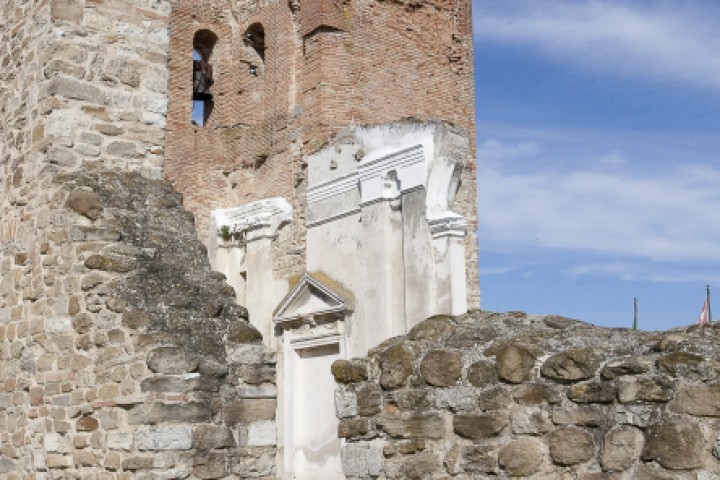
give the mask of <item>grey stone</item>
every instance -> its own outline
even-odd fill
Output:
[[[512,405],[512,398],[508,389],[503,386],[496,386],[482,390],[477,396],[477,405],[479,409],[484,411],[491,410],[503,410]]]
[[[17,466],[15,462],[9,458],[4,456],[0,456],[0,473],[12,473],[17,471]]]
[[[277,443],[277,433],[276,423],[273,421],[269,421],[265,420],[265,421],[254,422],[249,425],[247,431],[247,445],[256,447],[263,446],[275,446]]]
[[[529,476],[537,472],[542,464],[544,459],[543,451],[538,442],[530,439],[520,439],[508,443],[501,448],[499,452],[498,458],[500,466],[512,476]]]
[[[357,395],[352,391],[345,389],[335,389],[335,408],[337,417],[341,419],[352,417],[358,414]]]
[[[558,381],[571,382],[588,379],[593,377],[600,364],[601,359],[599,353],[593,349],[585,348],[583,349],[572,349],[553,355],[544,362],[541,368],[541,374],[545,377]]]
[[[70,99],[80,100],[98,104],[105,105],[109,103],[109,97],[99,88],[93,84],[66,77],[56,76],[51,79],[48,85],[48,93],[60,95]]]
[[[194,448],[202,450],[210,450],[220,448],[236,447],[236,442],[231,429],[225,426],[211,425],[195,425],[192,431],[192,444]]]
[[[97,193],[79,190],[70,193],[65,203],[65,207],[74,211],[79,214],[84,216],[89,219],[94,221],[101,217],[104,209],[101,197]]]
[[[337,382],[345,384],[361,382],[367,380],[368,376],[367,371],[367,367],[364,362],[355,360],[346,360],[340,359],[333,362],[331,366],[331,371],[336,381]]]
[[[595,446],[591,435],[583,429],[575,427],[563,427],[555,430],[549,435],[548,443],[551,457],[555,463],[562,465],[572,465],[587,461],[595,455]]]
[[[691,415],[709,417],[720,417],[720,383],[705,385],[686,385],[680,388],[675,399],[667,406],[671,411],[690,414]]]
[[[209,405],[201,402],[176,403],[166,403],[155,402],[149,403],[139,404],[128,411],[128,424],[135,425],[143,424],[150,425],[167,423],[171,424],[184,423],[201,423],[208,422],[212,416],[217,411]]]
[[[135,144],[130,142],[120,141],[114,141],[109,144],[106,148],[106,152],[109,154],[114,155],[125,157],[134,157],[137,153],[137,148]]]
[[[615,427],[605,435],[601,462],[604,469],[610,471],[623,471],[629,468],[638,460],[644,444],[644,438],[641,431],[637,428],[627,425],[620,425]]]
[[[363,416],[370,416],[381,412],[382,404],[382,391],[379,386],[372,384],[364,385],[357,388],[357,405],[358,413]]]
[[[484,387],[498,380],[497,372],[493,362],[489,361],[479,361],[472,364],[469,368],[467,374],[467,378],[471,385],[478,387]]]
[[[176,425],[172,426],[158,426],[140,429],[136,435],[136,442],[138,450],[189,450],[192,446],[192,429],[190,425]]]
[[[344,474],[349,477],[358,477],[363,478],[372,477],[376,477],[381,474],[383,463],[383,451],[382,444],[378,442],[372,442],[363,444],[351,443],[344,446],[341,452],[341,458]]]
[[[619,401],[623,403],[642,402],[667,402],[673,398],[674,392],[674,385],[672,381],[665,377],[633,377],[631,378],[622,378],[617,381],[618,397]]]
[[[496,473],[498,469],[498,452],[497,447],[487,446],[480,446],[475,445],[462,447],[462,464],[465,471],[475,473]]]
[[[664,467],[673,470],[698,468],[703,465],[704,439],[700,426],[695,422],[680,417],[676,418],[666,418],[657,423],[650,426],[646,434],[646,442],[642,454],[642,460],[655,460]]]
[[[669,374],[675,376],[685,371],[693,369],[703,362],[703,357],[697,354],[679,351],[677,352],[673,352],[662,357],[656,361],[656,365],[659,370]]]
[[[401,470],[404,478],[413,479],[424,479],[433,477],[434,474],[440,470],[441,464],[437,456],[432,453],[422,453],[409,457],[403,464]]]
[[[550,420],[548,412],[537,407],[525,407],[514,411],[511,415],[511,423],[513,433],[520,434],[538,435],[546,433],[552,429],[552,423]]]
[[[576,403],[613,403],[617,394],[614,386],[611,382],[593,381],[589,381],[572,385],[568,389],[567,395],[570,400]]]
[[[395,389],[402,386],[413,371],[413,366],[414,358],[411,352],[406,349],[403,345],[397,344],[386,349],[379,355],[380,367],[381,371],[380,382],[381,386],[385,389]]]
[[[199,357],[195,354],[179,347],[161,347],[153,350],[148,354],[147,365],[153,372],[169,374],[179,374],[193,372],[198,368],[199,362]]]
[[[621,376],[630,375],[635,375],[645,373],[649,371],[651,364],[647,361],[632,357],[632,358],[615,359],[607,362],[601,371],[601,375],[605,379],[611,380]]]
[[[247,322],[243,321],[238,321],[231,324],[228,331],[227,341],[235,343],[258,343],[262,341],[262,335],[254,326]]]
[[[556,386],[537,382],[532,382],[523,384],[516,389],[513,396],[516,402],[523,405],[555,404],[560,403],[562,399],[559,390]]]
[[[455,433],[461,437],[475,440],[494,437],[499,435],[507,426],[509,422],[507,414],[495,412],[496,413],[472,414],[457,414],[453,419],[453,429]]]
[[[595,405],[580,405],[576,406],[555,408],[552,413],[552,419],[555,424],[564,425],[577,425],[595,427],[605,425],[609,420],[607,416],[607,408]]]
[[[532,377],[532,371],[535,365],[536,357],[526,348],[520,345],[509,345],[498,352],[496,358],[496,367],[499,378],[510,383],[521,383],[528,380]]]
[[[249,423],[260,420],[271,420],[275,418],[276,400],[272,399],[242,399],[224,403],[222,413],[223,421],[228,424],[245,423]]]
[[[194,466],[192,474],[196,477],[203,479],[211,479],[226,478],[228,471],[228,459],[224,453],[214,452],[199,456],[194,456]]]
[[[432,391],[433,406],[438,409],[448,409],[452,411],[465,411],[474,410],[477,406],[477,389],[473,387],[458,386],[439,389]]]
[[[437,413],[418,413],[414,414],[382,414],[377,417],[377,426],[394,438],[425,438],[437,439],[445,437],[445,428],[443,419],[441,415]]]
[[[425,381],[434,386],[441,387],[448,387],[454,385],[460,377],[462,367],[461,356],[458,352],[438,350],[427,352],[420,365],[420,371]]]

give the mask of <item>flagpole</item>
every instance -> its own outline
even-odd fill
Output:
[[[712,322],[711,308],[710,299],[710,289],[709,285],[706,285],[706,298],[708,314],[708,323]]]
[[[638,320],[638,306],[637,297],[635,297],[634,300],[634,313],[633,330],[637,330]]]

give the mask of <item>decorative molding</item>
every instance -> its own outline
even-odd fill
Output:
[[[456,213],[448,211],[442,216],[430,219],[428,221],[431,233],[433,238],[454,237],[465,237],[467,234],[467,226],[468,224],[466,218]]]
[[[275,310],[272,321],[281,328],[288,328],[300,323],[311,323],[315,317],[330,316],[340,320],[344,319],[345,313],[353,309],[353,302],[352,295],[348,292],[338,292],[339,288],[331,288],[325,284],[333,282],[328,277],[324,283],[314,276],[326,276],[322,274],[311,275],[305,272],[300,279],[291,289]]]
[[[248,242],[263,238],[275,238],[280,227],[292,220],[292,207],[283,197],[276,197],[252,202],[243,206],[234,208],[212,210],[211,215],[213,223],[220,234],[220,227],[228,226],[231,234],[244,236],[244,241]]]

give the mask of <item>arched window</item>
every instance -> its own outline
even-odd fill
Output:
[[[209,118],[213,108],[213,96],[211,92],[211,87],[214,83],[213,72],[213,68],[209,61],[218,38],[214,33],[209,30],[199,30],[195,35],[193,41],[192,114],[192,122],[197,125],[204,126]]]
[[[265,34],[263,26],[259,23],[255,23],[248,27],[243,36],[243,40],[246,46],[251,47],[256,53],[258,57],[255,62],[250,62],[248,67],[249,71],[252,75],[259,76],[261,72],[261,67],[265,60],[265,52],[266,48],[265,39]]]

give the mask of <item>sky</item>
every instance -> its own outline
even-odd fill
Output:
[[[558,314],[604,326],[632,327],[634,297],[638,300],[639,328],[661,330],[696,323],[705,299],[705,285],[710,285],[713,318],[720,318],[720,27],[720,3],[716,0],[572,0],[473,0],[478,174],[479,262],[483,309],[497,311],[519,310],[534,314]]]

